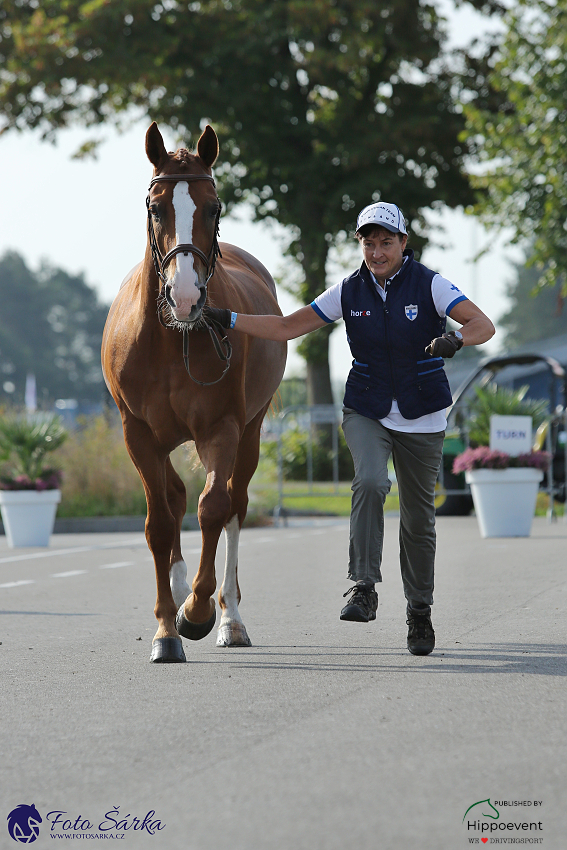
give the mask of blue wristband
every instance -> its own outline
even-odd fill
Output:
[[[235,327],[236,320],[238,314],[235,312],[231,312],[231,319],[229,327],[232,329]]]

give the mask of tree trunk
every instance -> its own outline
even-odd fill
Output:
[[[303,341],[300,346],[300,353],[306,359],[307,382],[307,399],[309,405],[324,404],[333,404],[333,399],[329,360],[329,339],[331,331],[324,327]]]
[[[335,325],[328,325],[304,337],[298,347],[298,353],[306,360],[307,374],[307,399],[309,405],[334,403],[332,391],[329,361],[329,338]],[[301,263],[306,278],[301,286],[301,298],[306,305],[325,289],[326,277],[326,262],[328,251],[328,245],[323,232],[306,235],[302,234],[300,241],[301,249]]]

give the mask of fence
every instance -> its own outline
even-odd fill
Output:
[[[330,405],[295,405],[284,408],[275,419],[272,426],[277,435],[278,503],[274,509],[274,523],[278,525],[281,518],[286,525],[287,513],[283,503],[285,499],[315,494],[314,484],[313,453],[314,437],[318,426],[331,426],[331,436],[332,480],[324,490],[318,487],[316,493],[317,497],[336,496],[339,492],[339,426],[342,419],[340,406]],[[284,434],[292,428],[307,434],[307,454],[306,458],[307,474],[307,489],[300,492],[286,492],[284,485],[284,462],[282,444]]]

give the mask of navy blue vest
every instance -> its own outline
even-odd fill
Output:
[[[403,253],[408,258],[400,271],[388,286],[386,302],[376,291],[376,286],[365,263],[343,282],[341,299],[348,340],[354,360],[347,380],[344,405],[371,419],[381,419],[388,416],[394,398],[404,419],[414,419],[447,407],[453,402],[442,359],[425,354],[425,346],[445,331],[446,320],[438,315],[431,295],[431,283],[435,273],[414,260],[413,251],[407,250]]]

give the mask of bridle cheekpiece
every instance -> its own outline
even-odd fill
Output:
[[[158,175],[151,180],[146,201],[148,220],[148,234],[153,263],[157,275],[164,285],[166,299],[172,307],[167,290],[168,284],[165,272],[168,264],[178,253],[186,256],[190,253],[196,256],[205,264],[206,272],[205,289],[214,272],[217,258],[222,256],[218,240],[219,234],[221,209],[220,200],[215,222],[213,241],[208,256],[196,246],[191,243],[178,244],[163,256],[161,252],[156,237],[150,205],[150,193],[153,186],[160,182],[178,182],[182,181],[193,182],[204,180],[211,181],[216,190],[216,185],[213,177],[205,174],[172,174],[168,175]],[[223,327],[212,319],[202,317],[200,321],[208,330],[216,352],[220,359],[226,363],[223,373],[217,380],[209,382],[199,381],[191,375],[189,364],[189,327],[185,324],[183,328],[183,357],[186,370],[193,381],[202,386],[210,386],[219,382],[229,369],[232,352],[232,347]],[[161,306],[158,306],[158,317],[162,325],[166,326],[161,314]]]

